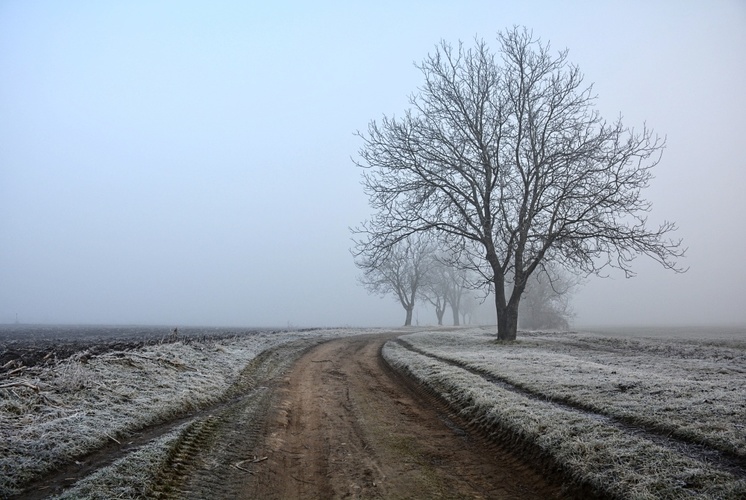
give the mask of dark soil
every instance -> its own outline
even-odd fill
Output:
[[[253,329],[207,328],[178,328],[174,335],[174,328],[167,327],[131,326],[98,326],[0,325],[0,375],[21,366],[31,367],[37,365],[52,364],[78,353],[89,356],[117,350],[133,350],[148,345],[178,341],[195,342],[224,339],[237,336],[271,332],[269,330]]]

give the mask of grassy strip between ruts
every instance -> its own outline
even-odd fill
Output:
[[[742,342],[718,343],[641,339],[611,339],[582,334],[526,334],[518,342],[497,344],[493,335],[477,329],[423,332],[405,336],[404,340],[420,351],[459,363],[472,371],[418,353],[391,341],[384,348],[384,355],[391,365],[407,372],[461,410],[464,417],[488,427],[509,432],[524,443],[532,443],[572,481],[592,487],[602,495],[623,498],[746,498],[746,481],[703,461],[682,454],[674,447],[668,447],[609,423],[597,415],[624,416],[624,421],[639,421],[654,429],[670,429],[670,433],[740,456],[744,440],[744,357],[746,345]],[[524,395],[489,381],[473,369],[513,384],[528,392]],[[575,407],[594,409],[588,413],[556,404],[551,401],[571,401]]]
[[[159,469],[163,467],[169,453],[178,441],[180,435],[189,424],[182,424],[168,433],[156,439],[139,449],[119,459],[109,466],[97,471],[80,481],[60,495],[52,497],[56,500],[95,499],[105,500],[115,498],[147,498],[154,497],[151,485]]]
[[[313,337],[321,338],[363,333],[359,330],[327,330],[254,333],[244,336],[199,342],[156,344],[134,350],[112,351],[90,357],[83,351],[52,366],[35,366],[23,371],[22,376],[0,381],[0,414],[0,499],[19,493],[24,485],[63,464],[101,447],[110,440],[125,440],[131,432],[219,402],[246,364],[264,350],[294,340]]]

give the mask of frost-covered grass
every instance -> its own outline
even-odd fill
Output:
[[[746,482],[706,462],[682,454],[676,446],[666,446],[643,432],[631,432],[613,421],[625,422],[662,436],[668,435],[685,442],[698,442],[741,458],[746,450],[746,342],[720,342],[606,338],[583,334],[525,334],[513,343],[495,343],[494,334],[479,330],[420,332],[402,338],[413,347],[441,358],[433,359],[389,341],[383,351],[390,363],[408,372],[461,409],[466,417],[492,428],[500,428],[536,447],[578,482],[589,484],[608,495],[624,498],[680,498],[695,494],[711,498],[743,498],[746,494]],[[522,389],[516,391],[489,381],[490,376]],[[470,370],[441,361],[450,360]],[[554,402],[568,402],[574,409]]]
[[[189,424],[183,424],[170,432],[156,439],[139,449],[121,458],[110,465],[99,470],[79,481],[72,487],[61,494],[53,497],[55,500],[94,499],[108,500],[115,498],[147,498],[153,496],[150,486],[159,470],[164,464],[170,450],[178,440],[180,434]]]
[[[114,351],[89,357],[86,352],[79,353],[52,366],[36,366],[23,371],[20,376],[0,380],[0,401],[0,498],[17,493],[23,485],[61,464],[99,448],[111,440],[123,440],[133,431],[218,402],[248,363],[262,351],[287,342],[304,338],[322,338],[362,333],[358,330],[317,330],[304,332],[292,331],[258,333],[230,338],[148,345],[136,350]]]

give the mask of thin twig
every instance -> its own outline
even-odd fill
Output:
[[[115,442],[121,446],[122,444],[121,442],[109,434],[107,433],[105,433],[105,435]]]
[[[18,364],[19,365],[23,364],[18,360],[16,359],[12,359],[4,364],[5,365],[0,366],[0,369],[6,369]]]
[[[17,381],[15,382],[8,383],[1,385],[0,384],[0,389],[5,388],[21,386],[27,387],[32,389],[37,392],[39,392],[39,387],[26,381]]]
[[[253,475],[255,474],[254,472],[250,470],[240,466],[239,464],[244,462],[246,461],[242,461],[231,465],[235,468]]]
[[[291,477],[297,481],[308,484],[316,484],[312,481],[308,481],[298,478],[293,475],[290,475]]]
[[[28,367],[25,366],[20,366],[5,373],[6,376],[10,376],[23,371]]]

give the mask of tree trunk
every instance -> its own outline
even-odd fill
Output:
[[[497,272],[494,280],[495,290],[495,300],[497,316],[497,339],[501,341],[511,341],[516,340],[517,334],[518,312],[518,305],[517,301],[506,301],[504,286],[504,280],[497,277]]]
[[[497,303],[498,313],[498,340],[505,341],[512,341],[516,340],[519,314],[519,305],[521,297],[525,288],[525,283],[521,285],[515,284],[509,301],[505,303],[505,297],[504,292],[502,295],[503,301]]]
[[[405,308],[406,312],[406,315],[405,322],[404,326],[411,326],[412,319],[413,307],[409,307],[411,308]]]
[[[518,315],[518,308],[509,303],[503,313],[504,320],[503,325],[503,331],[499,331],[500,324],[498,324],[498,340],[505,341],[514,341],[517,337]]]
[[[517,308],[506,306],[502,308],[498,305],[497,310],[498,321],[497,336],[498,340],[503,341],[511,341],[516,340],[517,334],[518,316],[518,312]]]
[[[443,322],[443,317],[445,312],[445,308],[437,308],[436,306],[436,314],[439,327],[440,326],[442,326]]]
[[[451,305],[453,317],[453,324],[454,326],[458,326],[460,325],[459,318],[459,306],[453,304]]]

